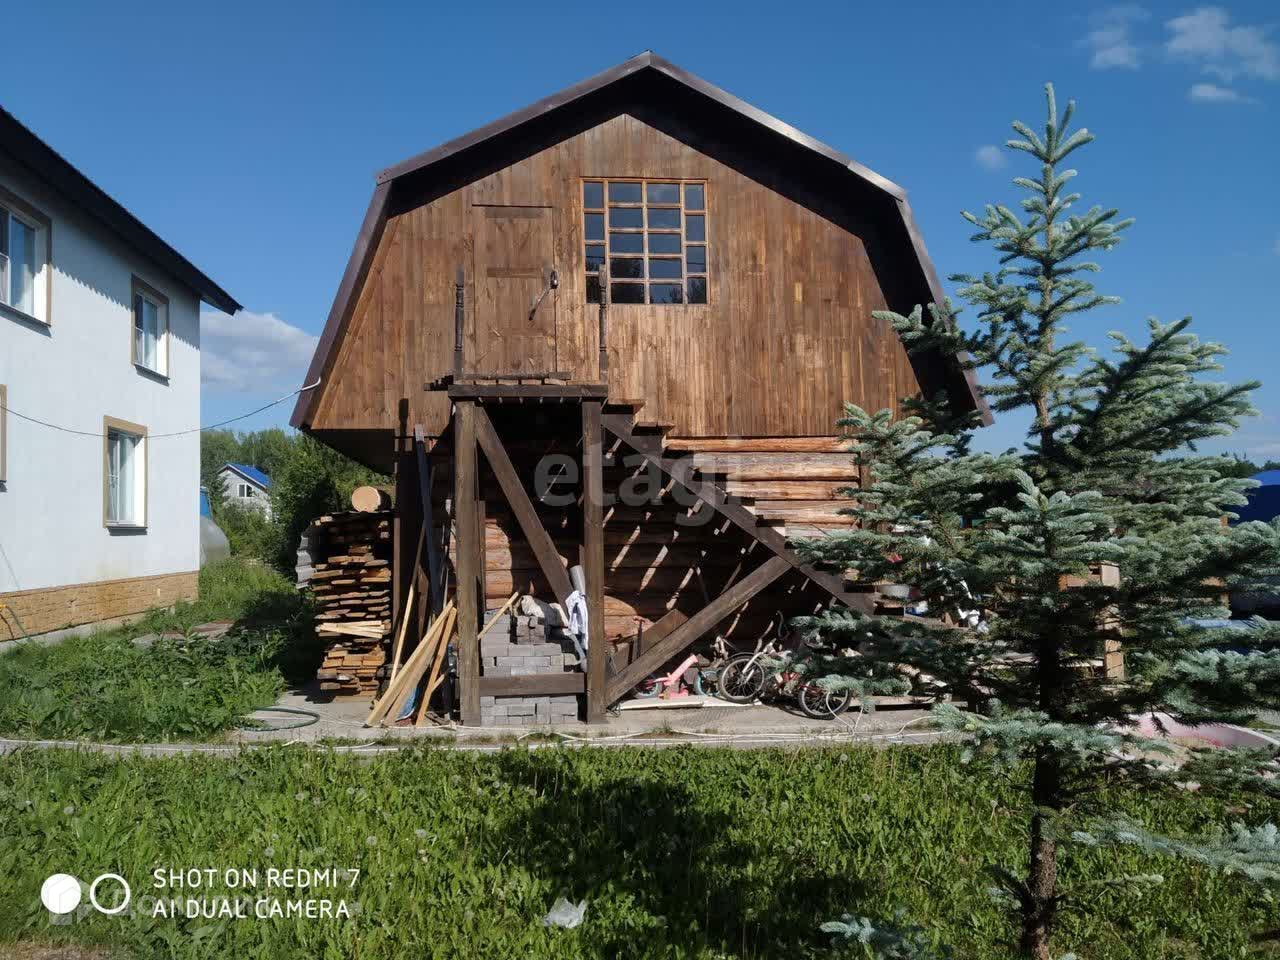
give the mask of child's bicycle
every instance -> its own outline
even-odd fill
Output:
[[[638,683],[635,689],[635,696],[641,698],[660,697],[666,699],[690,696],[711,696],[717,693],[721,674],[725,664],[735,658],[747,655],[733,652],[723,637],[717,637],[713,644],[714,658],[710,660],[692,653],[667,673],[653,675]]]
[[[780,700],[794,697],[799,708],[805,715],[817,719],[830,719],[846,711],[853,702],[852,690],[828,690],[796,669],[790,652],[781,650],[776,642],[770,641],[751,654],[730,660],[720,671],[718,696],[730,702],[744,704],[766,699]]]

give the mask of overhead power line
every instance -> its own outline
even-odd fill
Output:
[[[318,378],[314,383],[300,388],[256,409],[232,418],[208,425],[170,432],[147,434],[147,440],[181,436],[217,429],[250,417],[286,401],[306,391],[314,389],[322,382]],[[100,438],[107,436],[101,431],[84,431],[66,427],[23,414],[1,403],[0,409],[18,418],[31,423],[72,435]]]

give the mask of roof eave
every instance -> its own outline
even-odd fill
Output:
[[[70,162],[10,113],[0,107],[0,148],[7,152],[33,176],[46,183],[53,190],[69,198],[80,209],[97,220],[126,244],[138,251],[197,293],[202,301],[226,313],[233,314],[242,309],[242,305]]]

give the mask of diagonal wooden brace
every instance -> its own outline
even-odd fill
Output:
[[[611,679],[607,690],[606,699],[610,704],[615,702],[666,661],[694,642],[741,606],[792,568],[792,564],[782,557],[772,556],[760,566],[729,587],[717,598],[643,652],[640,656]]]
[[[543,573],[559,601],[563,604],[573,589],[564,563],[557,551],[551,538],[537,515],[536,510],[486,412],[480,404],[473,404],[476,437],[531,548]]]

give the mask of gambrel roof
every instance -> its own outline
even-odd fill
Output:
[[[903,188],[831,147],[648,51],[469,133],[383,170],[377,175],[375,189],[305,381],[327,378],[341,338],[389,217],[412,205],[412,198],[456,186],[600,121],[608,112],[625,113],[629,104],[643,103],[659,108],[696,102],[698,127],[713,128],[717,137],[762,154],[772,150],[783,163],[794,164],[808,191],[840,197],[852,194],[865,199],[885,245],[902,250],[901,262],[914,264],[917,275],[904,279],[912,303],[942,302],[945,295],[918,228]],[[953,400],[980,412],[988,424],[992,418],[971,371],[952,361],[934,357],[927,361],[934,373],[930,389],[945,388]],[[301,394],[290,421],[294,427],[308,427],[323,387]]]

